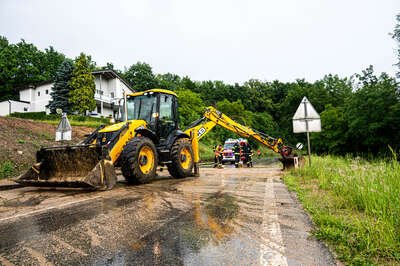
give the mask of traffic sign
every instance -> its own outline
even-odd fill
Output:
[[[319,114],[317,113],[315,109],[306,97],[303,98],[292,119],[293,123],[293,133],[307,133],[308,153],[309,161],[309,165],[311,165],[311,150],[310,143],[309,132],[321,132],[321,122]]]
[[[302,100],[293,117],[293,132],[295,133],[312,132],[320,132],[321,130],[321,122],[319,114],[316,111],[312,105],[306,97],[305,96]]]

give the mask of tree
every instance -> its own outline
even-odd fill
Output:
[[[352,151],[356,152],[369,153],[375,154],[388,152],[387,144],[393,148],[400,149],[400,138],[398,133],[400,130],[400,93],[398,89],[398,85],[394,78],[389,77],[386,73],[382,73],[380,76],[376,76],[373,71],[373,67],[369,66],[361,75],[357,75],[358,83],[356,83],[357,87],[355,92],[351,97],[346,105],[346,118],[349,124],[349,127],[347,132],[350,146]]]
[[[1,90],[0,100],[13,99],[18,99],[18,95],[16,92],[16,88],[36,83],[47,79],[46,73],[40,68],[40,63],[43,59],[43,56],[39,50],[32,44],[27,43],[23,40],[16,44],[11,44],[4,46],[5,43],[3,39],[3,47],[0,52],[0,92]]]
[[[201,117],[205,107],[200,95],[187,89],[181,89],[176,90],[177,96],[178,94],[179,100],[178,111],[180,119],[180,126],[183,128]]]
[[[175,90],[180,87],[180,82],[181,80],[179,76],[174,74],[168,73],[164,74],[159,74],[156,76],[158,87],[169,90]]]
[[[0,36],[0,51],[9,45],[9,43],[6,37],[2,36]]]
[[[102,67],[103,70],[114,70],[114,64],[110,62],[108,62],[107,61],[106,66]]]
[[[69,100],[72,105],[73,112],[74,110],[81,114],[85,115],[87,111],[93,111],[96,107],[96,102],[94,98],[95,88],[94,77],[91,72],[91,58],[82,53],[75,60],[75,67],[72,73],[70,84],[72,89],[69,94]]]
[[[243,101],[244,105],[248,108],[245,109],[260,112],[267,111],[265,110],[271,111],[272,109],[272,101],[267,92],[269,88],[268,84],[255,79],[253,79],[246,82],[245,82],[244,86],[246,87],[247,97],[243,98]]]
[[[44,81],[51,81],[54,77],[56,70],[66,57],[64,55],[55,51],[53,47],[50,47],[44,52],[38,49],[33,44],[27,43],[23,40],[16,44],[10,44],[5,37],[0,37],[0,101],[10,99],[18,99],[18,93],[17,89],[29,85],[34,85],[37,83]]]
[[[137,63],[133,65],[125,72],[123,76],[126,81],[131,85],[134,90],[138,91],[142,91],[150,89],[157,87],[157,81],[155,75],[153,74],[151,66],[146,63],[138,62]]]
[[[186,76],[181,79],[181,87],[184,88],[189,89],[189,90],[197,92],[196,89],[196,83],[191,80],[188,76]]]
[[[64,61],[66,59],[64,55],[58,52],[51,46],[48,48],[46,48],[44,53],[42,53],[42,58],[43,58],[41,62],[40,68],[44,70],[45,74],[44,74],[47,80],[54,80],[57,71],[59,67]]]
[[[323,153],[344,154],[352,151],[348,149],[350,145],[347,145],[347,134],[348,128],[347,121],[345,117],[344,107],[333,107],[332,105],[328,105],[324,111],[320,115],[322,123],[322,131],[318,133],[312,133],[311,135],[313,150],[318,153]]]
[[[351,96],[352,92],[352,84],[348,78],[340,78],[336,75],[328,74],[330,75],[325,75],[323,79],[315,82],[315,84],[321,84],[328,94],[328,99],[325,99],[324,104],[330,104],[335,107],[340,106],[344,106],[346,100]]]
[[[66,59],[60,66],[55,74],[54,83],[51,94],[52,99],[49,103],[47,107],[50,109],[51,113],[55,113],[56,109],[60,108],[67,113],[71,113],[72,109],[72,105],[69,99],[69,93],[72,89],[71,88],[70,82],[73,70],[73,64],[72,60]]]

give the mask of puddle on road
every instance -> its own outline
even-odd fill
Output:
[[[250,237],[250,236],[236,230],[237,226],[236,220],[238,219],[240,208],[235,197],[231,193],[217,192],[207,196],[204,201],[199,200],[194,202],[194,208],[173,221],[164,225],[158,230],[153,232],[142,239],[134,242],[118,251],[112,258],[96,260],[94,264],[103,264],[114,265],[125,264],[140,265],[144,264],[149,265],[156,265],[160,264],[173,265],[194,264],[213,265],[222,263],[227,264],[259,264],[258,257],[259,243]]]

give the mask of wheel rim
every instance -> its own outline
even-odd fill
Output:
[[[145,146],[141,148],[138,159],[139,167],[142,173],[147,174],[153,169],[154,165],[155,158],[153,150],[149,147],[147,146]]]
[[[185,147],[181,149],[180,156],[180,163],[182,168],[187,169],[190,167],[192,159],[192,156],[189,148]]]

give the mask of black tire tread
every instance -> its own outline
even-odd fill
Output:
[[[155,147],[153,143],[149,138],[143,137],[135,137],[126,144],[122,152],[121,157],[121,170],[122,174],[128,183],[137,184],[142,184],[147,183],[153,179],[156,175],[157,161],[157,152]],[[137,165],[137,157],[139,153],[139,149],[144,145],[150,146],[153,149],[155,157],[155,163],[154,170],[149,173],[150,174],[145,175],[142,173]]]
[[[192,175],[193,164],[193,162],[191,167],[190,168],[186,170],[180,167],[180,160],[179,155],[181,148],[185,146],[190,147],[190,149],[192,157],[192,162],[193,160],[193,153],[191,143],[189,139],[185,138],[182,138],[175,141],[171,148],[171,159],[172,163],[167,165],[168,170],[171,176],[178,179],[187,177]]]

